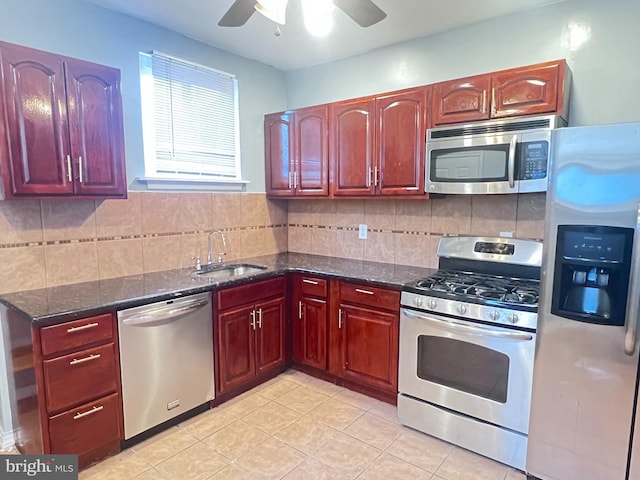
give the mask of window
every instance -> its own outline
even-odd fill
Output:
[[[154,52],[140,54],[141,88],[145,163],[145,180],[195,180],[201,182],[241,182],[237,85],[236,76]]]

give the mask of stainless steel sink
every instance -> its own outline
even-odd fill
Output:
[[[199,276],[217,280],[222,279],[226,279],[242,275],[259,272],[264,270],[268,267],[248,264],[227,264],[223,265],[203,266],[201,270],[193,272]]]

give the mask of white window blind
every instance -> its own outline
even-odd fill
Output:
[[[239,147],[237,85],[235,76],[158,53],[140,53],[142,103],[145,159],[145,174],[150,177],[181,178],[197,178],[201,180],[239,180],[241,175]]]

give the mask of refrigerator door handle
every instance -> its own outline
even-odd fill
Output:
[[[629,296],[626,313],[626,319],[624,353],[630,356],[635,353],[636,338],[638,322],[640,295],[640,203],[639,201],[636,221],[636,226],[634,234],[633,249],[633,254],[631,268],[629,291]]]

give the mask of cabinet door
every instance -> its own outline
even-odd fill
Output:
[[[379,194],[386,195],[424,195],[424,188],[426,132],[426,87],[401,92],[376,99],[376,150],[379,161],[379,166],[374,166],[374,180]]]
[[[265,372],[279,366],[284,365],[286,361],[285,344],[286,338],[285,327],[285,301],[283,296],[263,303],[257,304],[255,308],[256,314],[256,328],[255,332],[256,340],[256,370],[258,374]]]
[[[255,377],[254,330],[252,324],[252,318],[253,306],[244,306],[218,314],[217,337],[218,367],[218,373],[219,394],[240,386]]]
[[[294,349],[294,360],[299,363],[323,370],[327,370],[327,303],[326,299],[315,298],[306,296],[301,296],[296,303],[296,315],[293,321]]]
[[[292,114],[287,112],[265,115],[264,124],[265,150],[266,194],[273,196],[293,196],[295,192],[293,184],[294,164],[293,157],[294,153],[293,138],[294,134],[292,120]]]
[[[490,88],[491,78],[488,74],[438,83],[433,86],[432,112],[434,125],[438,125],[483,120],[489,119],[489,103],[488,92]]]
[[[315,107],[297,110],[294,113],[295,129],[295,173],[294,184],[297,196],[328,196],[328,177],[329,173],[328,152],[328,129],[327,125],[328,115],[328,106]]]
[[[358,99],[332,104],[331,109],[331,120],[330,139],[332,164],[332,193],[337,196],[346,195],[370,195],[374,193],[373,171],[374,163],[374,125],[373,121],[374,107],[374,99],[364,100]]]
[[[66,194],[73,193],[72,172],[68,170],[69,143],[63,60],[59,57],[24,47],[0,43],[3,83],[2,102],[6,110],[2,118],[4,135],[0,140],[0,162],[10,178],[5,180],[7,196]]]
[[[66,60],[66,80],[69,129],[71,145],[71,157],[75,167],[76,186],[75,193],[82,195],[115,196],[126,196],[126,180],[120,85],[120,72],[116,69],[72,59]]]
[[[492,117],[498,118],[502,117],[555,112],[558,107],[558,93],[560,66],[558,62],[552,62],[544,64],[508,70],[494,74],[492,78]]]
[[[345,304],[340,304],[341,318],[339,325],[341,338],[341,353],[342,369],[341,376],[352,381],[370,385],[397,394],[398,331],[399,318],[398,314],[384,312],[363,307]]]

